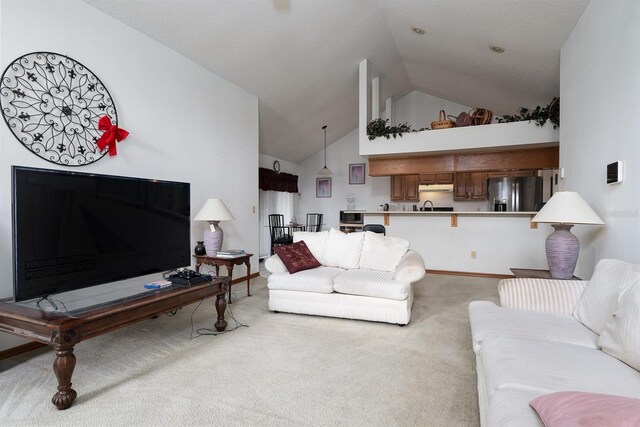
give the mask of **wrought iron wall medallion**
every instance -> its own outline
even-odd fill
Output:
[[[38,156],[52,163],[69,166],[83,166],[94,162],[102,158],[108,150],[100,150],[95,143],[104,132],[98,129],[98,120],[106,114],[117,127],[117,114],[115,105],[110,94],[102,82],[87,68],[76,60],[60,54],[48,52],[34,52],[22,56],[13,61],[4,71],[0,85],[0,104],[5,122],[21,144]]]

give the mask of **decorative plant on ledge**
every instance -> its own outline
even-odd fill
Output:
[[[383,135],[386,139],[390,139],[392,135],[394,139],[398,136],[401,137],[403,133],[413,132],[417,132],[425,130],[429,130],[429,128],[423,128],[416,130],[411,128],[411,126],[405,123],[394,126],[388,126],[388,120],[378,118],[380,119],[375,119],[369,122],[367,126],[367,133],[369,140],[372,140]]]
[[[546,107],[542,107],[538,106],[532,110],[522,107],[521,108],[518,114],[512,115],[505,115],[500,117],[496,117],[497,123],[502,123],[524,121],[534,121],[537,126],[543,126],[548,119],[553,125],[554,129],[560,126],[559,114],[560,102],[559,98],[555,97]]]

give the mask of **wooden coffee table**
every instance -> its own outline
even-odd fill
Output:
[[[204,283],[181,288],[172,286],[147,292],[79,312],[66,313],[45,311],[18,303],[0,302],[0,331],[9,333],[52,346],[56,353],[53,369],[58,381],[57,393],[52,397],[52,403],[60,410],[69,408],[78,394],[72,387],[71,378],[77,360],[73,352],[74,346],[80,342],[106,333],[154,316],[171,311],[206,298],[216,297],[215,305],[217,314],[215,326],[218,331],[223,331],[227,325],[224,316],[226,306],[225,295],[229,287],[229,278],[223,276]]]

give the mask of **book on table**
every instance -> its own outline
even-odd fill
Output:
[[[230,257],[228,258],[240,256],[245,254],[245,251],[241,249],[232,249],[228,250],[222,250],[217,252],[217,256],[220,257]]]

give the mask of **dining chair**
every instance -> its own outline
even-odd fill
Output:
[[[270,232],[271,242],[271,255],[275,254],[273,248],[277,246],[287,245],[293,243],[293,237],[289,233],[289,227],[284,225],[284,215],[280,214],[269,214],[268,216]]]
[[[308,213],[306,216],[306,231],[313,232],[320,232],[322,227],[323,214],[317,213]]]
[[[381,224],[367,224],[363,226],[362,230],[363,232],[368,231],[385,235],[386,237],[386,228]]]

